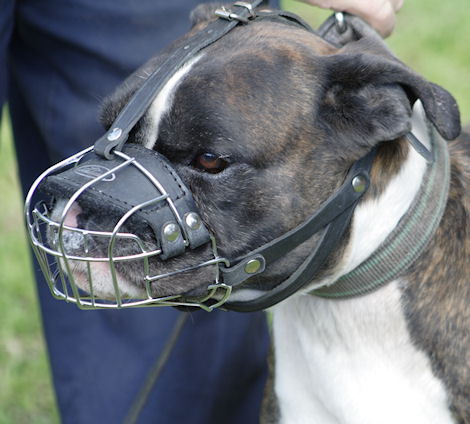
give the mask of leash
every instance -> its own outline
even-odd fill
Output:
[[[137,423],[141,413],[147,402],[150,394],[153,388],[158,380],[178,341],[184,327],[189,317],[189,313],[182,311],[176,321],[171,333],[166,342],[161,353],[157,358],[148,375],[135,398],[134,402],[130,408],[126,417],[123,422],[125,424],[133,424]]]

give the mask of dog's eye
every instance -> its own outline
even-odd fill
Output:
[[[218,173],[224,170],[228,166],[228,162],[224,158],[212,153],[207,152],[197,156],[194,162],[195,167],[209,173]]]

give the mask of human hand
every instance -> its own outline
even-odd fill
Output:
[[[403,6],[403,0],[302,0],[303,2],[323,8],[327,9],[331,9],[338,12],[348,12],[356,15],[362,18],[378,31],[384,37],[389,36],[393,31],[395,24],[395,18],[396,12]]]

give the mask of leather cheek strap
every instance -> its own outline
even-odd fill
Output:
[[[341,187],[305,222],[291,231],[232,262],[236,266],[226,267],[220,264],[220,270],[225,284],[235,287],[240,285],[251,277],[260,274],[271,264],[283,257],[322,229],[323,233],[317,246],[300,267],[287,279],[275,288],[259,298],[251,301],[237,302],[227,302],[223,308],[247,312],[265,309],[281,301],[303,287],[312,280],[328,257],[337,246],[341,238],[347,229],[356,206],[370,185],[370,172],[376,153],[375,148],[365,156],[354,163]],[[259,269],[251,273],[250,264],[254,261],[259,261]]]

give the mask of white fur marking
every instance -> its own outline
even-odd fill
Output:
[[[248,301],[256,299],[267,293],[268,292],[254,289],[239,289],[233,291],[230,296],[230,301]]]
[[[410,338],[401,303],[400,280],[395,280],[377,291],[362,297],[348,300],[330,300],[307,295],[295,295],[273,308],[273,330],[275,339],[276,373],[275,389],[279,400],[282,422],[288,424],[391,424],[402,423],[425,424],[447,424],[453,422],[448,406],[446,392],[442,382],[433,375],[429,358],[414,346]],[[357,208],[353,220],[351,237],[346,254],[332,276],[314,286],[329,284],[361,263],[384,241],[409,207],[420,187],[426,168],[425,161],[412,147],[398,174],[392,179],[382,195],[377,199],[365,202]],[[414,109],[413,132],[429,148],[429,143],[420,105]]]
[[[174,95],[178,86],[182,81],[192,67],[203,55],[199,55],[192,59],[178,70],[169,80],[159,93],[151,105],[148,112],[151,118],[151,122],[149,126],[147,135],[146,136],[145,147],[151,149],[153,148],[158,137],[159,128],[162,117],[169,111],[173,101]]]
[[[399,423],[428,424],[447,424],[453,422],[448,407],[445,389],[442,384],[432,373],[429,358],[414,347],[410,339],[400,302],[399,281],[394,281],[380,290],[359,299],[335,301],[309,296],[294,296],[274,307],[273,322],[276,361],[275,388],[280,403],[282,424],[395,424]]]
[[[373,253],[392,231],[409,208],[419,189],[426,170],[426,160],[410,146],[408,155],[398,174],[394,176],[380,197],[360,203],[356,209],[353,217],[350,241],[344,256],[332,274],[323,280],[310,285],[307,291],[333,283],[341,276],[353,270]],[[424,115],[421,104],[417,102],[413,114],[413,132],[423,144],[429,147],[430,143],[423,119]]]

